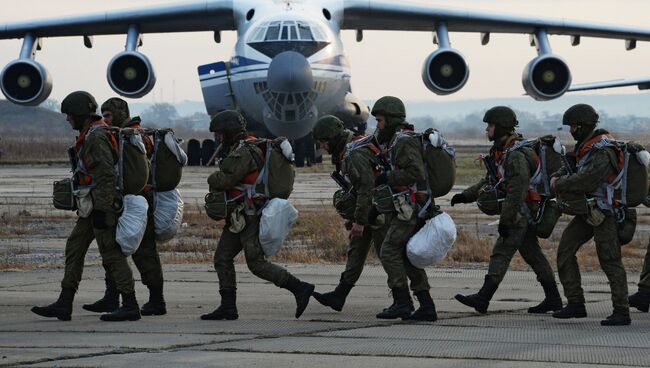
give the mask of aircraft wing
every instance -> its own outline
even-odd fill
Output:
[[[447,8],[434,5],[412,3],[390,0],[344,0],[342,29],[377,30],[430,31],[434,31],[436,22],[442,21],[446,22],[448,30],[452,32],[511,33],[534,34],[537,29],[545,29],[548,34],[604,38],[621,39],[632,41],[650,41],[650,28],[629,27],[568,20],[557,18],[548,18],[512,15],[493,12],[484,12],[471,10]]]
[[[77,16],[0,24],[0,39],[6,39],[23,38],[29,31],[36,37],[84,36],[118,34],[126,34],[131,25],[137,25],[142,33],[184,32],[201,31],[235,30],[235,23],[233,9],[233,0],[205,0],[179,4],[164,5],[104,12]]]
[[[622,79],[607,81],[590,83],[578,84],[573,85],[566,91],[570,92],[591,90],[612,88],[632,86],[637,86],[639,90],[646,90],[650,89],[650,78],[642,78],[638,79]]]

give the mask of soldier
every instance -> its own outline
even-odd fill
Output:
[[[613,139],[605,129],[595,129],[600,117],[592,106],[584,104],[577,104],[568,109],[563,116],[563,125],[570,125],[570,132],[576,142],[574,152],[577,164],[576,170],[572,170],[572,175],[565,167],[554,174],[551,180],[551,187],[560,197],[563,193],[585,195],[590,201],[589,215],[579,215],[574,217],[563,232],[559,245],[557,258],[558,272],[568,303],[562,310],[554,313],[553,317],[562,319],[586,317],[585,301],[576,254],[580,247],[593,237],[600,264],[609,281],[612,295],[613,314],[600,322],[602,326],[628,325],[632,322],[629,315],[628,292],[626,275],[622,262],[617,232],[617,224],[613,207],[605,200],[608,182],[618,173],[618,151],[612,147],[595,145],[604,138]]]
[[[435,305],[429,292],[429,285],[426,272],[413,266],[406,257],[406,246],[408,241],[424,224],[424,219],[419,217],[419,211],[431,215],[435,208],[432,198],[429,206],[425,206],[428,199],[426,192],[421,192],[426,186],[426,174],[424,166],[420,141],[418,137],[408,135],[403,132],[412,132],[413,127],[405,121],[406,114],[403,102],[396,97],[384,96],[376,102],[371,112],[377,122],[377,139],[379,143],[389,148],[387,153],[393,170],[383,172],[375,178],[375,187],[386,184],[390,186],[393,193],[407,191],[414,195],[402,196],[404,208],[399,207],[400,213],[394,212],[386,214],[387,233],[381,246],[380,258],[383,266],[388,275],[388,285],[392,291],[394,303],[375,317],[382,319],[394,319],[398,318],[433,321],[437,320]],[[407,283],[407,273],[411,281],[411,288],[420,304],[419,309],[412,314],[412,302]],[[413,204],[411,198],[416,198]]]
[[[314,296],[320,303],[337,311],[341,311],[348,295],[362,273],[366,259],[372,242],[379,257],[380,247],[388,228],[377,218],[373,223],[369,223],[369,213],[372,206],[372,197],[374,186],[374,180],[379,164],[377,157],[380,152],[378,145],[373,139],[355,134],[345,129],[342,121],[334,116],[329,115],[320,118],[313,130],[314,138],[320,142],[320,146],[332,155],[332,161],[336,166],[336,172],[341,180],[345,181],[347,192],[353,192],[355,199],[350,211],[351,217],[346,225],[350,231],[350,241],[347,252],[347,261],[345,271],[341,274],[339,283],[334,291],[321,294],[314,291]],[[360,146],[350,151],[348,144],[359,142]]]
[[[73,299],[82,276],[85,256],[92,239],[96,239],[103,263],[123,300],[122,306],[111,313],[102,315],[100,320],[109,321],[140,320],[140,313],[135,294],[132,273],[127,261],[115,239],[117,218],[114,208],[119,208],[119,194],[116,189],[117,177],[114,166],[118,160],[117,152],[110,137],[104,130],[107,126],[96,113],[97,105],[93,96],[86,92],[72,92],[62,101],[61,108],[72,128],[81,133],[73,148],[76,158],[77,166],[74,172],[74,182],[81,187],[92,188],[88,196],[79,200],[85,209],[87,200],[92,200],[92,212],[88,215],[77,211],[80,216],[66,244],[65,255],[65,273],[61,284],[62,290],[58,301],[45,307],[33,307],[32,312],[45,317],[55,317],[61,320],[70,320],[71,316]]]
[[[472,307],[481,314],[487,313],[489,303],[503,279],[515,252],[519,251],[524,260],[532,267],[545,293],[545,299],[538,305],[528,308],[528,313],[543,313],[562,309],[562,300],[558,291],[553,271],[538,242],[535,227],[528,223],[526,213],[535,213],[539,205],[530,199],[535,195],[529,192],[530,179],[537,169],[537,161],[534,151],[528,147],[507,151],[516,143],[524,138],[514,130],[518,122],[513,110],[502,105],[488,109],[483,120],[487,125],[486,131],[488,138],[493,143],[486,164],[491,165],[493,174],[488,173],[484,179],[460,193],[453,196],[451,202],[452,207],[458,203],[474,203],[483,187],[490,183],[494,184],[501,181],[500,187],[505,193],[499,220],[498,231],[499,236],[493,248],[484,284],[477,294],[466,295],[458,294],[454,297],[463,304]]]
[[[236,303],[236,275],[233,260],[243,248],[247,265],[253,274],[293,293],[297,304],[295,317],[299,318],[307,306],[315,285],[301,281],[281,267],[267,261],[259,241],[259,224],[263,203],[254,202],[253,214],[243,214],[245,222],[241,224],[232,223],[232,215],[227,219],[214,256],[214,265],[218,275],[221,300],[221,305],[213,312],[200,316],[204,320],[233,320],[238,318]],[[264,156],[259,148],[244,144],[244,140],[252,140],[256,138],[246,134],[246,119],[237,111],[227,110],[217,114],[211,121],[210,130],[216,133],[224,146],[228,147],[230,153],[219,163],[219,170],[209,176],[208,181],[211,192],[227,192],[231,199],[243,193],[236,188],[243,184],[254,184],[264,164]]]
[[[161,263],[156,244],[153,215],[154,207],[153,199],[154,193],[148,185],[141,194],[146,198],[149,206],[147,218],[147,225],[143,239],[137,250],[131,257],[141,275],[142,282],[149,290],[150,294],[149,301],[142,306],[141,314],[146,316],[166,314],[166,305],[163,294],[163,277]],[[141,121],[139,117],[130,118],[129,108],[127,102],[119,98],[111,98],[102,104],[101,111],[107,125],[122,128],[131,128],[145,131],[140,125]],[[104,296],[93,304],[84,304],[83,308],[90,311],[99,313],[104,312],[110,312],[118,307],[119,297],[114,281],[110,279],[108,270],[105,275],[106,290]],[[150,137],[142,135],[147,151],[149,159],[153,153],[153,143]]]
[[[643,268],[638,285],[638,289],[637,293],[630,295],[628,299],[629,301],[629,305],[636,308],[640,311],[647,313],[650,309],[650,242],[649,240],[647,251],[645,256]]]

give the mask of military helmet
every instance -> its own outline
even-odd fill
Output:
[[[373,106],[371,114],[374,116],[379,115],[383,115],[387,117],[391,117],[406,118],[406,111],[405,107],[403,103],[399,98],[391,96],[386,96],[379,99]]]
[[[102,113],[109,111],[113,114],[113,118],[112,125],[116,126],[120,126],[125,123],[130,116],[128,104],[124,99],[114,97],[109,99],[102,104],[101,109]]]
[[[65,97],[61,104],[61,113],[77,116],[90,115],[95,114],[98,107],[98,105],[94,97],[90,93],[83,91],[78,91],[71,93]]]
[[[488,110],[484,115],[483,122],[487,123],[491,123],[504,128],[510,129],[514,129],[518,124],[515,112],[511,108],[504,106],[497,106]]]
[[[595,126],[599,120],[599,116],[595,109],[591,106],[587,104],[576,104],[568,109],[564,114],[563,119],[563,125],[586,125]]]
[[[217,113],[210,123],[210,132],[221,132],[227,135],[233,135],[241,132],[246,130],[246,121],[242,114],[237,111],[233,110],[227,110]]]
[[[344,123],[338,118],[332,115],[327,115],[320,118],[313,129],[313,136],[315,140],[330,140],[336,137],[345,131]]]

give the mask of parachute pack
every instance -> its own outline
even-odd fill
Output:
[[[545,198],[553,198],[550,187],[550,176],[557,171],[563,166],[563,161],[562,157],[563,151],[563,147],[559,139],[551,135],[547,135],[539,138],[523,140],[517,142],[506,151],[506,160],[509,153],[516,151],[524,147],[528,147],[532,149],[536,156],[537,164],[537,170],[531,175],[530,184],[530,190]]]
[[[407,137],[417,137],[421,145],[426,177],[428,194],[433,198],[437,198],[445,195],[449,193],[454,185],[456,168],[455,159],[455,149],[449,145],[440,132],[434,129],[428,129],[424,133],[406,132],[399,132],[393,145],[397,143],[400,138]]]
[[[607,183],[603,183],[597,191],[591,194],[596,200],[597,204],[602,208],[620,207],[627,208],[633,208],[643,203],[648,195],[648,177],[647,168],[650,163],[650,155],[643,146],[637,143],[617,141],[608,135],[601,135],[586,143],[582,150],[589,150],[576,164],[577,171],[585,164],[591,153],[595,149],[613,148],[617,154],[617,162],[611,162],[618,170],[618,174]]]
[[[287,139],[283,137],[279,137],[274,139],[260,139],[246,140],[243,144],[249,148],[256,147],[260,149],[263,155],[262,162],[258,162],[258,167],[262,167],[259,171],[257,180],[253,188],[255,192],[251,194],[261,194],[270,199],[275,198],[288,199],[293,189],[295,176],[294,163],[294,154],[291,145]],[[255,153],[252,157],[258,157]]]
[[[172,129],[158,129],[147,132],[152,136],[154,144],[153,151],[150,159],[152,170],[152,175],[151,182],[153,189],[157,192],[165,192],[174,190],[180,182],[182,175],[183,166],[187,164],[188,159],[186,154],[180,146],[181,139],[176,138]]]
[[[136,195],[142,192],[149,180],[149,163],[147,156],[146,148],[139,130],[128,128],[120,129],[108,128],[109,134],[113,134],[118,144],[118,154],[119,159],[117,164],[118,184],[121,193],[125,195],[131,194]]]

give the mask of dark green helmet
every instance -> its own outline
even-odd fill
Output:
[[[111,125],[119,127],[124,127],[124,125],[130,117],[130,113],[128,103],[124,100],[120,98],[110,98],[102,104],[101,109],[102,114],[107,111],[112,112],[113,116]]]
[[[246,121],[244,117],[237,111],[233,110],[227,110],[217,113],[210,123],[210,132],[220,132],[228,136],[234,136],[242,132],[246,131]]]
[[[371,114],[374,116],[379,115],[383,115],[387,117],[393,117],[402,118],[402,119],[406,117],[406,111],[405,107],[403,103],[399,98],[391,96],[386,96],[379,99],[373,106]]]
[[[315,140],[330,140],[336,137],[344,132],[345,128],[343,122],[338,118],[332,115],[327,115],[320,118],[313,129],[313,136]]]
[[[586,104],[576,104],[568,109],[564,114],[563,119],[563,125],[584,125],[595,126],[598,122],[599,116],[595,109],[591,106]]]
[[[515,112],[511,108],[504,106],[497,106],[488,110],[484,115],[483,122],[487,123],[491,123],[504,128],[511,130],[515,128],[518,124],[517,118]]]
[[[61,112],[65,114],[76,116],[92,115],[95,114],[98,107],[98,105],[94,97],[90,93],[83,91],[77,91],[72,93],[65,97],[61,104]]]

